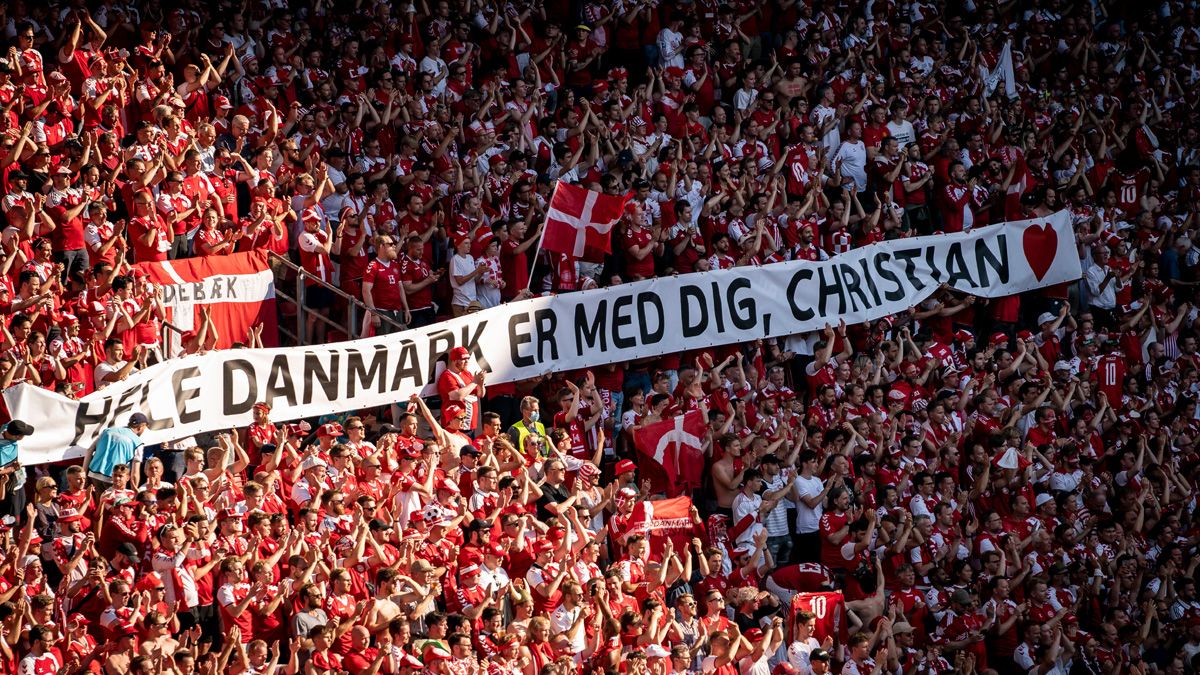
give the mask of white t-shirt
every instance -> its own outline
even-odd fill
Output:
[[[865,144],[861,141],[844,141],[839,148],[834,161],[840,160],[841,175],[852,179],[860,192],[866,190],[868,177],[866,172],[867,154]]]
[[[771,671],[769,661],[770,653],[764,652],[758,660],[752,660],[750,656],[742,658],[739,663],[739,670],[741,675],[770,675]]]
[[[747,517],[753,518],[755,524],[742,531],[735,541],[739,544],[747,544],[752,542],[754,536],[761,528],[759,516],[759,510],[762,504],[762,497],[756,494],[748,495],[740,491],[735,497],[732,505],[733,523],[737,524]]]
[[[916,141],[915,130],[911,122],[906,120],[900,123],[889,121],[886,126],[891,136],[896,139],[899,147],[902,151],[907,145]]]
[[[797,531],[802,534],[818,532],[820,519],[823,513],[823,504],[819,504],[814,508],[810,508],[800,499],[795,500],[797,510],[796,519]],[[824,484],[822,480],[815,476],[807,478],[798,475],[794,484],[795,494],[799,497],[806,497],[810,498],[819,496],[824,489]]]
[[[811,672],[810,655],[812,651],[820,646],[817,640],[810,636],[805,642],[795,641],[788,646],[787,653],[788,662],[797,669],[799,675],[809,675]]]
[[[811,116],[818,129],[824,125],[832,118],[836,115],[837,109],[822,105],[817,105],[812,109]],[[822,137],[822,142],[826,147],[828,152],[832,152],[836,151],[841,142],[840,131],[838,125],[834,124]]]
[[[473,274],[477,266],[473,256],[455,254],[451,261],[450,271],[451,275],[451,285],[453,290],[452,305],[466,306],[478,300],[477,287],[477,277],[472,279],[461,285],[455,282],[455,277]]]
[[[94,370],[94,387],[98,390],[113,383],[112,382],[104,383],[104,378],[111,374],[117,373],[126,365],[127,361],[120,361],[115,364],[110,364],[106,362],[102,362],[97,365]]]
[[[659,64],[661,68],[674,67],[684,68],[685,64],[684,58],[681,50],[683,45],[684,35],[666,27],[661,30],[657,37],[657,42],[659,49]]]
[[[439,80],[436,79],[440,75],[448,72],[448,67],[445,61],[435,55],[426,55],[421,61],[419,65],[419,69],[421,73],[427,73],[434,76],[437,81],[430,93],[436,97],[441,97],[445,90],[447,85],[448,78],[444,77]]]
[[[555,634],[566,633],[571,627],[582,611],[581,606],[569,611],[565,605],[560,605],[551,615],[551,626]],[[572,653],[580,654],[586,650],[586,630],[579,630],[571,642]]]

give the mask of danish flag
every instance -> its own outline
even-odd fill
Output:
[[[624,213],[627,197],[602,194],[559,181],[549,204],[541,249],[562,253],[575,259],[603,262],[603,255],[611,252],[611,232]]]
[[[707,431],[703,414],[698,409],[679,416],[641,427],[634,432],[635,445],[642,456],[654,462],[641,462],[644,468],[660,469],[665,475],[665,485],[661,485],[671,497],[700,487],[704,463],[704,440]],[[656,477],[653,472],[645,472],[653,485]]]

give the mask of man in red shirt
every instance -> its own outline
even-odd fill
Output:
[[[363,276],[362,290],[364,302],[371,312],[385,317],[391,321],[381,320],[378,315],[370,317],[377,335],[384,335],[400,330],[399,324],[409,324],[412,320],[403,286],[401,263],[397,262],[398,242],[395,236],[390,234],[381,234],[375,239],[376,259],[368,264]]]
[[[472,354],[467,348],[460,346],[452,349],[449,354],[446,368],[438,378],[437,389],[444,406],[455,402],[464,407],[468,417],[467,423],[462,426],[463,430],[475,430],[479,425],[480,408],[479,401],[485,396],[484,373],[473,374],[467,370]]]
[[[54,629],[50,626],[36,626],[29,630],[30,651],[21,661],[17,672],[23,675],[53,675],[59,672],[63,665],[62,656],[54,645]]]
[[[950,180],[943,188],[939,205],[941,213],[944,231],[948,233],[962,232],[970,229],[973,223],[973,214],[970,206],[973,185],[968,183],[967,176],[967,170],[962,162],[956,161],[951,163],[948,171]]]
[[[501,274],[504,284],[501,292],[503,300],[508,301],[513,299],[520,293],[528,288],[530,280],[528,273],[529,268],[526,251],[538,241],[544,219],[540,219],[530,235],[526,237],[528,226],[528,219],[510,222],[508,226],[508,235],[501,247]],[[517,190],[528,188],[532,190],[532,186],[520,183],[516,186]],[[532,210],[527,213],[532,216]]]
[[[1056,410],[1049,406],[1044,406],[1037,411],[1035,417],[1037,423],[1029,429],[1026,440],[1037,448],[1046,445],[1056,444],[1058,437],[1055,427],[1057,420]]]
[[[304,229],[298,240],[302,267],[313,277],[305,279],[305,306],[311,310],[306,317],[306,334],[316,343],[324,342],[326,324],[317,320],[317,314],[329,308],[333,302],[333,293],[326,285],[333,281],[334,266],[330,254],[333,243],[333,239],[325,228],[320,215],[314,208],[305,209],[302,217]]]
[[[445,269],[432,270],[423,255],[424,241],[418,235],[410,235],[407,241],[407,252],[400,260],[400,276],[405,297],[405,304],[410,316],[409,326],[415,328],[430,325],[436,320],[436,311],[434,307],[431,287],[444,275]]]
[[[261,585],[251,586],[246,580],[244,565],[239,558],[231,557],[224,560],[220,566],[222,582],[216,593],[221,623],[226,634],[234,627],[240,628],[240,637],[243,644],[249,643],[253,638],[253,614],[247,610],[255,597],[264,589]]]
[[[391,636],[387,630],[378,634],[379,648],[370,647],[371,634],[369,630],[363,626],[359,625],[351,629],[349,634],[351,647],[350,652],[343,657],[342,664],[348,672],[355,673],[378,672],[384,658],[390,654]]]
[[[135,194],[133,198],[134,210],[134,217],[130,220],[128,228],[136,262],[161,262],[168,259],[168,252],[172,249],[174,234],[171,228],[155,210],[153,197],[147,189]]]

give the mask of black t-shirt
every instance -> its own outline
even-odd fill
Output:
[[[538,512],[538,518],[543,519],[556,515],[545,508],[550,503],[559,504],[565,502],[570,496],[566,489],[565,484],[555,487],[548,484],[541,485],[543,495],[538,500],[537,504]]]

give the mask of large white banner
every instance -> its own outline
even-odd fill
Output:
[[[611,287],[511,303],[423,328],[381,337],[313,347],[220,351],[163,362],[77,401],[25,384],[3,392],[12,416],[32,424],[37,432],[20,443],[20,461],[29,465],[79,457],[105,427],[125,424],[131,412],[141,411],[151,419],[144,440],[151,444],[251,423],[251,406],[260,400],[273,405],[273,419],[280,421],[390,404],[432,387],[438,358],[457,345],[469,348],[490,382],[510,382],[548,373],[815,330],[843,319],[849,324],[879,319],[919,304],[942,284],[981,297],[1000,297],[1079,279],[1081,268],[1069,214],[1064,211],[1047,218],[999,224],[965,233],[898,240],[864,247],[822,262],[801,261],[653,279]]]

